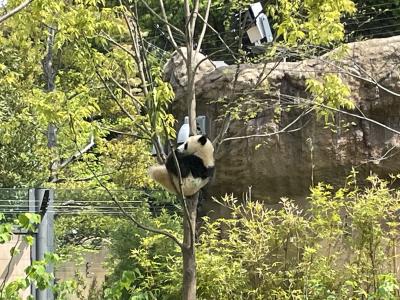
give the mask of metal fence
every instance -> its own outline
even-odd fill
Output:
[[[0,213],[5,214],[8,219],[15,218],[19,213],[30,212],[43,213],[43,208],[48,212],[60,215],[94,214],[105,215],[121,215],[122,211],[117,205],[116,201],[123,207],[126,212],[133,213],[139,208],[148,207],[153,213],[157,214],[162,210],[174,211],[178,208],[177,201],[165,192],[160,190],[113,190],[107,191],[103,189],[55,189],[51,207],[42,207],[42,203],[43,199],[34,194],[35,189],[17,188],[0,188]]]

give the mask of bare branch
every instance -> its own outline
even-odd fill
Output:
[[[142,82],[142,86],[144,94],[147,95],[148,93],[146,76],[144,71],[142,58],[140,54],[140,49],[138,41],[138,33],[137,35],[138,28],[134,28],[131,23],[126,14],[125,11],[123,13],[124,19],[129,31],[132,42],[132,46],[134,51],[134,53],[133,57],[137,65],[139,73],[140,78]],[[120,1],[120,5],[123,5],[122,4],[121,0]]]
[[[170,42],[171,42],[174,48],[182,57],[185,61],[185,58],[181,50],[177,44],[172,33],[171,28],[168,23],[168,19],[166,13],[164,5],[163,0],[159,0],[162,14],[163,18],[167,21],[166,26]]]
[[[334,63],[320,57],[318,57],[318,59],[340,70],[345,74],[355,78],[360,79],[369,83],[371,83],[375,85],[381,89],[397,97],[400,97],[400,93],[398,93],[385,87],[379,83],[378,83],[376,79],[374,78],[358,65],[356,66],[365,74],[366,74],[369,78],[364,77],[347,70],[345,68],[338,65]]]
[[[267,60],[264,64],[263,69],[259,76],[257,83],[256,83],[254,88],[256,88],[260,86],[268,77],[279,65],[283,60],[283,57],[281,57],[277,62],[276,61],[274,65],[268,72],[264,77],[263,75],[268,64]]]
[[[145,0],[140,0],[144,5],[151,13],[154,16],[158,19],[163,23],[173,29],[177,32],[183,36],[185,36],[185,34],[178,28],[170,23],[165,19],[163,18],[149,6]]]
[[[288,130],[288,129],[303,117],[308,114],[314,110],[314,108],[310,108],[310,109],[306,111],[301,114],[291,122],[282,129],[278,131],[270,133],[262,134],[256,134],[243,136],[226,138],[221,141],[221,143],[231,140],[235,140],[252,138],[263,137],[267,137],[283,133],[295,132],[303,128],[304,127],[295,128],[297,129]]]
[[[367,117],[351,113],[344,110],[338,109],[322,104],[314,104],[324,108],[337,112],[347,115],[352,116],[359,119],[365,120],[371,123],[375,124],[388,130],[399,135],[400,135],[400,131],[394,129],[384,124],[374,120]]]
[[[129,132],[125,132],[116,130],[111,128],[106,127],[102,127],[102,129],[104,129],[110,132],[116,133],[118,134],[125,135],[137,138],[137,139],[150,140],[151,140],[150,138],[141,136],[137,134]]]
[[[104,38],[119,48],[127,53],[135,60],[136,60],[136,58],[135,53],[134,53],[129,49],[128,49],[120,44],[107,34],[101,31],[100,36]]]
[[[237,60],[237,58],[235,54],[231,48],[229,47],[221,36],[219,32],[215,29],[199,14],[199,17],[207,26],[209,28],[216,34],[218,38],[223,44],[230,53],[235,60]]]
[[[369,160],[366,161],[366,163],[370,163],[371,162],[375,164],[378,164],[382,161],[393,157],[397,155],[400,151],[399,151],[394,152],[396,153],[390,154],[394,149],[398,148],[397,146],[393,146],[385,152],[382,156],[377,158],[373,158]]]
[[[75,161],[80,158],[80,157],[91,149],[92,149],[95,144],[93,134],[92,134],[89,142],[84,148],[80,149],[77,151],[70,157],[66,159],[59,164],[58,169],[61,169],[67,166],[71,163]]]
[[[190,20],[188,25],[189,31],[190,36],[189,36],[191,41],[195,40],[194,39],[195,30],[197,17],[198,16],[200,0],[195,0],[194,2],[193,9],[190,15]],[[187,2],[189,2],[188,0]]]
[[[104,79],[97,70],[96,73],[97,74],[113,99],[121,109],[128,117],[132,122],[136,123],[135,125],[140,129],[142,133],[148,136],[151,140],[156,149],[157,159],[159,163],[163,163],[165,160],[165,156],[161,146],[158,138],[157,135],[152,135],[146,128],[142,120],[140,123],[142,124],[138,124],[133,116],[126,109],[119,101],[113,92]]]
[[[195,54],[195,56],[196,58],[201,48],[202,43],[206,32],[208,21],[210,9],[211,4],[211,0],[208,0],[207,5],[206,11],[204,19],[204,22],[201,33],[199,37],[197,46]]]
[[[221,129],[213,141],[214,142],[212,142],[215,149],[215,153],[217,153],[222,142],[223,137],[225,136],[230,126],[231,122],[231,116],[229,112],[228,114],[224,119]]]
[[[131,121],[137,123],[135,119],[129,112],[119,101],[109,86],[105,80],[97,70],[96,69],[96,73],[108,91],[112,98],[121,109]],[[150,137],[150,135],[147,129],[143,126],[139,124],[136,124],[138,127],[142,132]]]
[[[30,4],[33,0],[28,0],[22,3],[21,4],[0,17],[0,23],[4,22],[5,21],[9,18],[11,17],[15,14],[22,10]]]
[[[296,100],[301,100],[305,103],[311,104],[315,106],[319,106],[333,111],[347,115],[363,120],[365,120],[372,123],[384,128],[396,134],[400,135],[400,131],[394,129],[384,124],[372,119],[367,117],[363,114],[359,115],[345,111],[345,110],[335,108],[324,104],[320,104],[316,103],[310,99],[303,98],[295,96],[283,94],[280,96],[285,97],[289,99]]]
[[[210,57],[215,55],[221,52],[225,51],[225,49],[221,49],[217,50],[207,55],[197,63],[194,69],[194,73],[198,72],[197,71],[197,70],[204,61],[209,60],[215,67],[215,65],[211,59],[210,58]],[[232,45],[235,43],[230,44]]]

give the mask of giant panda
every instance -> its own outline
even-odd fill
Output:
[[[175,150],[175,154],[178,161],[182,179],[182,188],[184,197],[190,197],[196,193],[209,182],[210,179],[213,175],[215,167],[214,162],[214,148],[210,140],[204,135],[195,135],[189,137],[184,144],[180,146]],[[179,177],[174,158],[172,152],[167,158],[165,165],[158,165],[150,167],[149,172],[150,177],[161,185],[170,192],[176,194],[180,194]]]

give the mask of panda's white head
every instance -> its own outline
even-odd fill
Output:
[[[196,155],[202,159],[206,166],[214,166],[214,148],[211,141],[207,137],[206,135],[195,135],[189,137],[184,144],[180,145],[177,149],[178,152],[187,155]]]

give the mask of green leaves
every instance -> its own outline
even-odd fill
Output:
[[[37,225],[40,223],[41,219],[40,215],[39,214],[31,213],[23,213],[18,216],[18,221],[16,222],[21,228],[31,232],[35,231]]]
[[[20,293],[28,288],[33,284],[40,289],[52,288],[59,295],[58,299],[67,299],[66,295],[76,292],[76,283],[72,281],[68,281],[52,286],[52,282],[54,278],[46,269],[48,264],[54,264],[60,260],[60,258],[57,254],[51,253],[45,253],[43,260],[33,261],[31,263],[25,270],[25,278],[19,278],[6,283],[0,287],[0,300],[20,300]],[[0,214],[0,244],[11,240],[12,234],[12,228],[14,224],[26,230],[31,231],[35,230],[36,225],[40,223],[40,215],[31,213],[20,214],[17,220],[5,224],[5,219],[3,214]],[[10,249],[10,255],[15,256],[20,254],[19,246],[15,246]],[[24,235],[24,241],[27,242],[31,247],[35,238],[29,235]]]
[[[277,15],[274,9],[269,9],[269,13],[276,23],[275,27],[277,31],[277,36],[283,38],[284,42],[287,46],[295,46],[303,44],[320,45],[326,45],[343,40],[344,34],[344,26],[340,22],[340,18],[345,14],[351,14],[355,12],[355,6],[353,2],[349,0],[343,0],[339,1],[331,0],[325,0],[321,1],[313,0],[302,1],[298,0],[291,1],[287,0],[279,0],[276,6]]]
[[[344,84],[339,76],[334,74],[327,74],[322,77],[322,81],[315,79],[308,79],[306,82],[306,90],[312,94],[314,101],[313,105],[317,112],[317,116],[324,118],[325,124],[329,124],[329,121],[334,121],[335,112],[329,108],[338,109],[344,108],[351,110],[355,108],[354,101],[350,97],[350,88],[345,84]]]
[[[1,223],[0,226],[0,244],[2,244],[11,240],[12,234],[12,224],[8,223]]]
[[[212,221],[205,217],[196,253],[197,263],[197,291],[199,299],[330,299],[334,300],[351,299],[396,299],[399,285],[393,270],[396,258],[394,250],[397,246],[399,230],[398,211],[400,207],[400,193],[389,188],[388,183],[374,176],[368,178],[369,185],[362,188],[357,185],[356,174],[354,170],[344,187],[336,189],[329,185],[321,183],[311,188],[308,210],[302,210],[291,200],[283,198],[279,209],[269,209],[261,202],[241,202],[231,196],[226,196],[218,202],[230,211],[230,216]],[[164,246],[165,240],[157,235],[133,234],[131,230],[118,229],[119,236],[113,244],[113,265],[120,267],[117,278],[107,289],[107,299],[147,299],[154,299],[176,299],[180,297],[180,274],[182,263],[179,252]]]
[[[13,224],[6,222],[5,215],[2,213],[0,213],[0,244],[2,244],[11,240],[12,234],[12,225]]]
[[[25,235],[24,237],[24,241],[29,245],[32,246],[34,242],[34,238],[33,237],[29,235]]]

